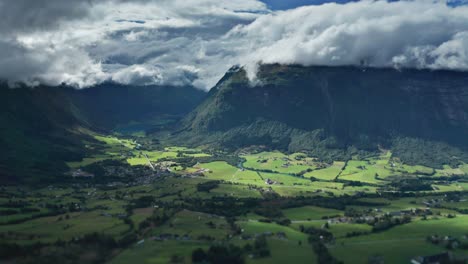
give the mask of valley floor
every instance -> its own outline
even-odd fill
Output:
[[[252,148],[233,153],[201,148],[164,147],[150,140],[94,135],[101,145],[89,147],[94,150],[85,160],[69,163],[70,170],[63,182],[41,188],[2,186],[0,200],[0,259],[21,263],[31,263],[38,259],[55,263],[79,262],[138,263],[194,263],[204,261],[215,263],[383,263],[409,263],[413,258],[449,252],[452,258],[466,261],[468,254],[468,164],[438,169],[403,164],[387,150],[374,157],[356,157],[352,160],[327,163],[303,153],[284,153],[257,148]]]

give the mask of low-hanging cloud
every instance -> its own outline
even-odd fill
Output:
[[[245,26],[239,26],[228,34],[229,39],[248,40],[253,47],[242,58],[251,68],[256,62],[310,65],[358,65],[362,64],[375,67],[402,67],[440,69],[468,70],[468,7],[451,8],[440,2],[435,3],[418,1],[389,3],[381,1],[374,2],[366,1],[344,5],[332,4],[304,7],[293,10],[266,15]]]
[[[250,23],[262,14],[268,12],[265,4],[256,0],[134,0],[73,0],[39,0],[35,1],[21,0],[16,1],[0,0],[0,14],[5,18],[0,27],[0,31],[2,35],[0,57],[0,79],[6,79],[12,84],[16,83],[57,85],[64,83],[78,87],[87,87],[106,81],[112,81],[140,85],[156,84],[195,85],[203,88],[207,87],[220,75],[214,60],[223,58],[225,53],[219,55],[203,50],[206,43],[219,38],[237,25]]]
[[[136,1],[120,0],[78,0],[74,1],[58,0],[16,1],[0,0],[0,15],[7,17],[0,27],[3,38],[0,42],[0,78],[15,83],[58,85],[64,83],[78,87],[86,87],[107,81],[136,85],[192,85],[204,89],[210,89],[232,65],[242,65],[249,69],[249,76],[254,78],[257,63],[272,63],[314,65],[366,65],[374,67],[406,67],[438,69],[468,70],[468,6],[451,7],[442,2],[414,1],[393,2],[377,1],[366,1],[344,4],[329,4],[303,7],[285,11],[271,11],[259,0],[140,0]]]

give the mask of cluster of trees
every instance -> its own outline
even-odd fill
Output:
[[[247,244],[242,248],[236,246],[230,245],[226,246],[222,245],[213,245],[207,250],[200,248],[197,249],[192,252],[192,263],[199,264],[203,263],[206,264],[219,264],[217,263],[241,264],[245,263],[245,256],[248,255],[253,258],[265,258],[271,255],[266,238],[265,236],[258,236],[255,240],[253,246],[251,244]]]
[[[200,192],[209,192],[213,189],[217,188],[219,186],[220,182],[221,181],[208,181],[206,182],[205,182],[197,184],[197,191]]]
[[[316,227],[304,227],[302,224],[300,227],[300,231],[304,233],[309,235],[308,241],[311,243],[315,241],[327,242],[331,242],[335,239],[334,238],[332,233],[324,229],[314,228]]]
[[[254,258],[265,258],[270,256],[271,254],[267,241],[265,236],[259,236],[255,239],[253,247],[249,244],[248,244],[244,247],[244,251],[248,254]]]
[[[149,227],[155,227],[160,226],[169,220],[171,216],[168,215],[164,212],[161,216],[157,215],[154,215],[140,222],[138,229],[141,231]]]
[[[325,229],[320,229],[312,227],[305,227],[301,225],[299,230],[304,233],[309,235],[308,241],[312,246],[312,248],[317,256],[317,260],[319,264],[337,264],[341,262],[334,258],[330,253],[324,243],[332,243],[334,240],[333,234]]]
[[[382,207],[389,204],[385,203],[379,202],[371,202],[359,200],[359,197],[355,197],[351,196],[345,194],[345,195],[338,197],[334,197],[332,198],[319,196],[313,197],[297,196],[299,197],[290,198],[286,200],[281,204],[281,208],[283,209],[300,207],[310,205],[341,210],[345,210],[348,206],[352,205],[370,207],[375,207],[373,208]],[[365,197],[371,198],[376,197],[375,195],[366,194]]]
[[[393,141],[392,149],[394,156],[398,157],[405,163],[411,165],[422,165],[434,168],[442,169],[444,165],[449,165],[452,167],[457,167],[463,162],[468,162],[468,151],[457,148],[441,142],[429,141],[421,139],[401,137],[397,137]]]
[[[373,225],[372,232],[379,232],[387,230],[393,227],[411,222],[411,217],[406,215],[402,217],[396,217],[386,216],[379,219],[373,223],[370,223]]]
[[[281,209],[277,207],[270,206],[267,206],[263,207],[259,207],[254,210],[255,213],[261,216],[263,216],[271,219],[272,218],[279,218],[284,216],[284,215]]]
[[[156,201],[154,196],[146,195],[148,196],[142,196],[138,198],[131,201],[128,205],[128,206],[130,209],[139,208],[144,208],[153,206],[155,202]],[[128,209],[127,210],[128,212]]]
[[[201,212],[229,217],[235,217],[240,215],[244,215],[251,211],[258,206],[260,200],[253,198],[242,198],[224,197],[218,196],[208,199],[192,198],[188,197],[184,199],[185,209],[193,211]]]
[[[328,250],[328,249],[322,242],[315,240],[311,241],[309,240],[316,255],[317,255],[317,259],[319,264],[342,264],[342,262],[341,262],[332,256]]]
[[[397,189],[401,192],[405,192],[424,191],[432,191],[433,189],[431,183],[431,182],[424,181],[419,179],[403,179],[405,180],[395,181],[393,182],[389,185]]]
[[[215,264],[219,263],[242,264],[246,263],[245,262],[242,249],[236,246],[231,245],[227,246],[217,245],[213,245],[206,251],[200,248],[197,249],[192,252],[192,263],[198,264],[205,263],[211,263]]]
[[[29,245],[23,245],[8,243],[0,243],[0,259],[5,260],[9,260],[13,263],[78,263],[82,262],[91,263],[105,263],[115,249],[127,247],[136,242],[136,236],[130,233],[124,236],[119,240],[115,240],[113,237],[97,233],[92,233],[68,242],[60,240],[54,243],[47,244],[41,243],[37,243]]]

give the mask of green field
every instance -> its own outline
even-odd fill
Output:
[[[246,169],[247,168],[258,170],[269,170],[280,173],[289,173],[293,174],[302,172],[307,170],[316,168],[316,163],[314,159],[306,157],[302,158],[296,158],[300,156],[305,154],[298,153],[287,155],[280,152],[262,152],[257,154],[241,156],[247,160],[243,165]]]
[[[92,212],[90,213],[70,213],[68,219],[66,215],[62,215],[51,217],[44,217],[24,222],[20,224],[10,225],[4,225],[0,226],[0,233],[5,232],[13,232],[13,237],[17,237],[20,239],[13,239],[18,242],[24,244],[35,242],[30,239],[31,235],[36,241],[47,242],[54,242],[58,240],[64,240],[66,241],[84,234],[95,232],[102,232],[110,235],[119,236],[129,228],[122,221],[113,217],[102,216],[99,212]]]
[[[454,219],[446,219],[422,221],[417,221],[404,225],[396,227],[388,231],[381,233],[351,238],[346,238],[338,240],[335,245],[330,246],[330,251],[340,259],[349,263],[364,263],[371,257],[376,255],[382,256],[385,262],[394,263],[404,263],[413,257],[421,255],[426,255],[444,252],[444,248],[435,246],[425,241],[426,237],[430,235],[437,234],[447,236],[461,237],[468,232],[467,216],[460,216]]]
[[[143,244],[134,246],[124,251],[110,261],[111,264],[141,263],[150,264],[165,264],[170,263],[171,258],[175,255],[179,256],[183,256],[184,263],[190,263],[191,258],[190,258],[192,251],[198,248],[206,248],[210,244],[191,241],[184,242],[176,241],[170,241],[162,242],[147,240]]]
[[[235,245],[240,247],[246,263],[318,263],[318,253],[313,250],[306,230],[321,230],[333,236],[333,240],[324,243],[331,256],[346,263],[367,263],[370,258],[384,259],[386,263],[408,263],[412,257],[443,252],[446,247],[426,242],[426,237],[435,234],[455,237],[463,243],[463,236],[468,234],[467,201],[468,183],[465,176],[468,165],[463,164],[456,169],[448,166],[435,170],[424,166],[403,164],[388,151],[375,156],[323,163],[305,153],[258,152],[235,154],[222,151],[176,146],[160,146],[153,148],[149,143],[109,136],[94,135],[96,142],[90,142],[90,155],[80,161],[68,163],[70,169],[85,168],[91,164],[103,166],[99,161],[120,160],[124,170],[136,171],[130,178],[124,175],[103,183],[92,179],[73,179],[70,185],[23,189],[12,187],[1,188],[0,205],[0,242],[24,245],[40,242],[51,248],[58,240],[72,243],[84,235],[95,233],[111,237],[117,241],[131,236],[133,240],[126,246],[113,248],[106,260],[110,263],[190,263],[192,251],[200,247],[207,251],[210,247]],[[412,222],[397,225],[380,232],[373,232],[373,221],[364,219],[383,219],[409,210],[431,213],[407,214]],[[256,257],[244,247],[253,246],[259,237],[265,237],[269,253],[268,257]],[[430,189],[407,191],[402,198],[395,188],[411,180],[413,184],[423,182],[417,177],[423,177]],[[466,251],[454,248],[453,253],[457,256],[466,255]],[[121,163],[110,163],[117,167]],[[149,162],[156,167],[149,168]]]
[[[316,170],[307,173],[303,176],[308,177],[313,177],[322,180],[326,180],[330,181],[333,180],[339,175],[345,164],[345,162],[335,161],[332,165],[327,168],[323,169]]]

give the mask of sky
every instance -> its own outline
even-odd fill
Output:
[[[79,88],[85,88],[108,81],[132,85],[191,85],[207,91],[234,65],[244,66],[250,79],[255,80],[258,65],[262,63],[273,63],[311,65],[359,65],[364,62],[371,67],[421,68],[434,69],[468,70],[468,0],[453,1],[422,0],[390,2],[365,0],[356,2],[340,2],[312,0],[235,0],[34,0],[0,0],[0,35],[0,79],[7,80],[12,88],[21,83],[31,86],[67,84]]]
[[[295,8],[302,6],[313,5],[319,5],[327,3],[338,3],[343,4],[351,2],[355,2],[359,0],[338,0],[334,1],[330,0],[261,0],[272,10],[283,10]],[[464,5],[468,4],[468,0],[450,0],[445,3],[450,6],[457,6]],[[390,2],[395,2],[400,0],[387,0]],[[432,0],[427,0],[430,1]]]
[[[352,2],[349,0],[340,0],[336,1],[324,0],[263,0],[264,3],[267,4],[268,8],[272,9],[273,10],[283,10],[290,9],[302,6],[313,5],[318,5],[326,3],[345,3]]]

